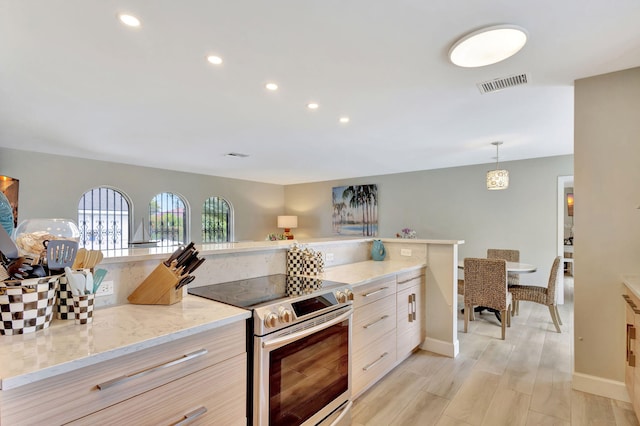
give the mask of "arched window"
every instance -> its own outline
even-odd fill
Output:
[[[218,197],[210,197],[203,203],[202,218],[202,243],[219,243],[232,241],[233,235],[233,211],[231,205],[225,199]]]
[[[164,192],[156,195],[151,201],[149,205],[149,212],[150,224],[149,229],[150,235],[150,239],[158,242],[158,246],[166,247],[180,245],[184,244],[188,237],[188,210],[186,202],[180,195],[168,192]]]
[[[79,246],[89,249],[109,250],[127,248],[129,242],[130,214],[131,204],[127,196],[121,191],[108,187],[98,187],[85,192],[80,199],[78,206],[78,225],[80,232]]]

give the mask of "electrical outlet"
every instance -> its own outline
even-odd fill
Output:
[[[334,260],[334,254],[332,253],[326,253],[326,261],[329,262]]]
[[[98,297],[106,296],[115,294],[114,293],[114,281],[110,280],[112,281],[103,281],[100,285],[97,291],[95,296]]]
[[[400,251],[400,255],[403,256],[412,256],[412,250],[410,249],[401,249]]]

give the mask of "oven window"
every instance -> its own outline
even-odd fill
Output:
[[[343,322],[291,343],[270,353],[269,382],[269,408],[270,426],[283,425],[299,425],[319,411],[326,405],[348,390],[348,379],[349,361],[348,357],[349,341],[349,320]]]

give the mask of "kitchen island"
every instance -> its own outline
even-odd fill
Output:
[[[126,254],[110,254],[100,266],[108,270],[108,279],[114,280],[116,294],[102,298],[91,325],[75,325],[72,321],[54,320],[49,328],[32,334],[0,337],[0,424],[38,424],[52,418],[61,423],[87,424],[106,422],[132,421],[137,414],[163,421],[175,422],[205,415],[228,424],[243,424],[244,407],[237,402],[245,399],[246,356],[244,320],[251,314],[247,311],[185,294],[182,301],[173,305],[133,305],[126,303],[126,296],[173,250],[169,249],[138,249]],[[408,282],[425,282],[406,289],[414,296],[423,289],[424,310],[420,309],[418,336],[425,336],[420,348],[450,356],[456,356],[458,345],[456,319],[457,246],[461,241],[402,240],[386,239],[387,259],[377,262],[369,260],[372,239],[328,240],[306,241],[307,246],[332,256],[320,278],[354,284],[355,288],[390,279],[396,284],[405,275]],[[280,241],[201,246],[200,254],[207,259],[192,286],[286,272],[286,252],[292,243]],[[194,382],[207,391],[197,395],[201,405],[187,395]],[[416,332],[407,328],[406,334],[398,335],[403,342]],[[185,401],[191,401],[189,406],[178,406]],[[206,401],[214,405],[203,408]],[[405,296],[398,291],[398,300]],[[412,342],[405,347],[416,347]]]

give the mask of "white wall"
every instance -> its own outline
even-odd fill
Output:
[[[640,273],[640,210],[636,209],[640,204],[640,67],[629,70],[578,80],[575,85],[575,254],[575,341],[575,374],[624,382],[625,348],[624,304],[621,295],[623,291],[620,275],[624,273]]]
[[[206,198],[213,196],[223,197],[233,205],[235,213],[235,240],[263,240],[270,232],[277,232],[276,217],[284,210],[284,188],[280,185],[269,184],[121,164],[82,159],[0,148],[0,174],[19,179],[19,221],[31,218],[67,218],[77,221],[77,209],[79,200],[83,193],[94,187],[102,185],[112,186],[126,193],[133,202],[135,224],[139,223],[140,218],[148,215],[148,204],[156,194],[167,191],[181,194],[191,206],[190,228],[192,241],[201,243],[201,208]]]
[[[521,261],[538,265],[538,272],[521,276],[522,283],[537,283],[546,285],[550,268],[557,251],[557,176],[573,174],[573,155],[500,163],[510,171],[510,188],[502,191],[487,191],[485,183],[486,171],[493,168],[492,164],[461,167],[286,186],[285,191],[286,213],[299,215],[299,227],[294,234],[299,237],[327,237],[332,235],[331,216],[332,212],[331,187],[358,184],[378,184],[378,206],[380,237],[392,237],[404,227],[415,229],[419,238],[466,240],[459,248],[459,257],[485,256],[487,248],[512,248],[521,250]]]

